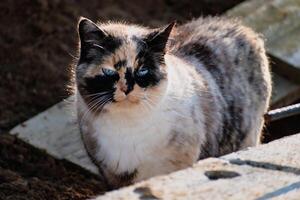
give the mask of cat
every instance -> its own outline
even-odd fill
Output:
[[[165,174],[188,167],[200,159],[212,156],[219,156],[248,147],[257,145],[259,143],[264,122],[263,115],[268,109],[271,92],[271,82],[268,59],[265,52],[264,43],[260,36],[249,28],[243,26],[236,20],[217,17],[195,19],[182,25],[170,24],[161,28],[153,29],[136,25],[120,23],[95,23],[86,18],[81,18],[78,23],[80,54],[75,71],[76,105],[79,126],[85,147],[89,155],[97,166],[109,185],[114,188],[125,186],[158,175]]]

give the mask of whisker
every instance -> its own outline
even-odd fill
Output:
[[[98,107],[95,112],[99,112],[98,111],[100,107],[100,112],[101,112],[103,108],[107,103],[113,99],[112,95],[111,97],[110,97],[106,99],[100,104],[99,103]]]
[[[94,44],[93,42],[93,46],[96,47],[101,48],[99,49],[105,50],[105,48],[97,44]]]
[[[70,56],[74,59],[78,60],[80,58],[78,57],[67,51],[67,52],[69,55]]]
[[[90,101],[87,106],[88,107],[87,110],[83,116],[80,121],[80,125],[81,124],[88,118],[90,114],[96,110],[97,111],[99,107],[99,105],[103,104],[103,102],[104,102],[108,99],[110,99],[112,95],[110,94],[105,94],[107,95],[102,95],[101,98],[97,98],[97,97]]]
[[[96,93],[91,94],[87,95],[82,95],[86,97],[98,95],[111,93],[113,90],[109,90],[111,91],[108,91]]]
[[[97,100],[99,99],[95,99],[86,106],[88,107],[86,111],[80,120],[79,124],[82,124],[89,115],[91,114],[90,111],[94,108],[98,101]]]

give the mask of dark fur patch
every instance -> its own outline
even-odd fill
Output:
[[[139,67],[135,70],[135,80],[138,85],[143,88],[154,86],[158,84],[161,80],[165,78],[165,74],[161,71],[160,66],[164,66],[164,53],[157,53],[150,51],[148,45],[144,41],[136,39],[138,48],[137,49],[137,57],[136,57],[138,64]],[[149,70],[148,74],[142,77],[137,76],[137,71],[142,67],[143,67]]]
[[[112,76],[98,75],[94,77],[88,77],[84,78],[85,82],[85,84],[83,87],[88,94],[93,94],[101,92],[109,91],[113,91],[114,89],[114,84],[120,79],[119,74],[116,74]]]
[[[91,64],[91,63],[100,64],[104,56],[107,56],[113,54],[122,44],[122,40],[111,36],[107,36],[101,40],[99,40],[81,41],[80,58],[78,64],[86,63]]]
[[[202,62],[203,62],[206,67],[209,68],[216,67],[213,60],[213,54],[211,50],[207,45],[200,43],[191,43],[193,44],[188,44],[182,47],[183,49],[182,51],[186,52],[186,54],[195,56],[197,58]]]
[[[121,182],[132,183],[133,179],[137,176],[138,171],[136,169],[132,172],[123,172],[122,174],[118,174],[117,176],[118,178]]]
[[[161,72],[160,66],[164,65],[164,56],[166,51],[169,35],[175,23],[172,23],[164,29],[160,30],[156,30],[151,32],[143,38],[139,38],[135,37],[131,38],[137,43],[137,56],[136,58],[138,62],[138,66],[147,68],[150,71],[145,76],[141,77],[137,75],[138,68],[135,73],[135,78],[136,82],[140,87],[144,88],[154,86],[158,84],[161,80],[165,78],[165,73]]]
[[[166,28],[159,30],[154,31],[152,32],[144,38],[144,40],[146,43],[149,49],[147,49],[153,53],[158,53],[165,54],[168,41],[169,40],[169,36],[175,24],[175,22],[171,22]]]
[[[212,157],[212,152],[213,146],[209,140],[208,140],[201,146],[200,151],[200,153],[198,157],[198,160],[210,157],[211,155]]]
[[[222,137],[219,138],[220,149],[220,153],[221,155],[229,153],[239,148],[242,142],[245,138],[247,131],[243,130],[241,126],[242,122],[242,108],[236,106],[234,101],[229,101],[228,104],[227,108],[223,115],[223,132]]]
[[[217,57],[212,51],[205,43],[205,41],[200,39],[197,43],[192,43],[182,46],[179,51],[186,55],[193,56],[203,63],[205,68],[212,74],[213,77],[217,82],[221,89],[222,88],[224,83],[223,80],[222,76],[220,76],[222,72],[221,71],[217,64]]]
[[[133,73],[131,68],[127,68],[125,73],[125,77],[127,86],[127,91],[125,93],[126,95],[132,91],[134,87],[135,82]]]
[[[95,24],[89,20],[88,19],[84,19],[80,21],[78,29],[80,40],[80,58],[78,62],[78,64],[84,63],[88,63],[89,64],[92,62],[99,64],[104,56],[108,55],[112,53],[122,44],[122,40],[119,38],[114,37],[108,34],[103,30],[102,30]]]
[[[187,44],[187,45],[181,47],[180,50],[183,54],[193,56],[203,63],[205,68],[208,70],[216,81],[219,86],[221,90],[224,89],[224,78],[223,80],[224,73],[220,67],[218,65],[220,62],[217,57],[210,48],[210,47],[205,44],[205,41],[200,39],[198,43]]]
[[[161,71],[160,71],[159,67],[154,64],[156,63],[152,61],[154,60],[146,59],[144,66],[150,71],[145,76],[141,77],[139,77],[135,72],[135,78],[136,82],[140,87],[145,88],[157,85],[161,80],[165,78],[166,74]]]
[[[132,171],[126,171],[122,173],[116,174],[115,171],[110,168],[102,163],[99,163],[101,164],[97,166],[103,171],[105,178],[106,176],[107,184],[110,189],[115,189],[133,184],[134,179],[136,178],[138,174],[138,170],[136,169]]]
[[[115,189],[126,186],[133,184],[133,182],[135,178],[138,174],[138,173],[137,169],[131,172],[124,172],[120,174],[116,174],[106,169],[106,170],[103,171],[109,174],[106,174],[107,178],[108,181],[109,179],[108,185],[113,189]]]
[[[102,111],[102,107],[105,103],[112,102],[114,101],[113,96],[113,95],[115,91],[116,90],[114,86],[115,84],[119,79],[119,75],[115,74],[114,76],[96,75],[98,76],[84,78],[84,83],[78,85],[78,89],[83,98],[87,103],[87,104],[91,109],[91,111],[97,113]],[[98,93],[102,93],[100,92],[105,92],[105,93],[97,95],[94,94]]]
[[[240,61],[240,58],[237,56],[234,61],[235,65],[239,65]]]
[[[125,67],[127,65],[127,61],[125,60],[122,60],[118,61],[115,65],[114,63],[114,67],[117,71],[118,70],[122,67]]]

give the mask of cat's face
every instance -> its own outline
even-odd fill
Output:
[[[140,106],[145,109],[149,109],[156,105],[163,96],[165,92],[167,84],[167,70],[164,60],[164,56],[167,50],[167,44],[170,33],[174,25],[174,22],[164,29],[148,30],[143,28],[121,24],[110,24],[98,26],[89,20],[81,18],[78,29],[80,38],[80,58],[76,70],[76,82],[79,93],[91,111],[97,113],[103,110],[103,108],[108,109],[128,110],[135,106]]]

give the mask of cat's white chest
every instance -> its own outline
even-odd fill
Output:
[[[154,153],[160,149],[163,151],[167,143],[171,127],[170,116],[168,118],[165,113],[157,113],[149,118],[145,119],[137,117],[135,119],[124,117],[109,116],[97,118],[93,123],[94,129],[93,137],[97,140],[98,148],[96,156],[97,160],[101,160],[113,172],[117,174],[128,172],[132,172],[143,165],[147,163],[157,162],[158,155]],[[148,172],[152,174],[156,172]]]

